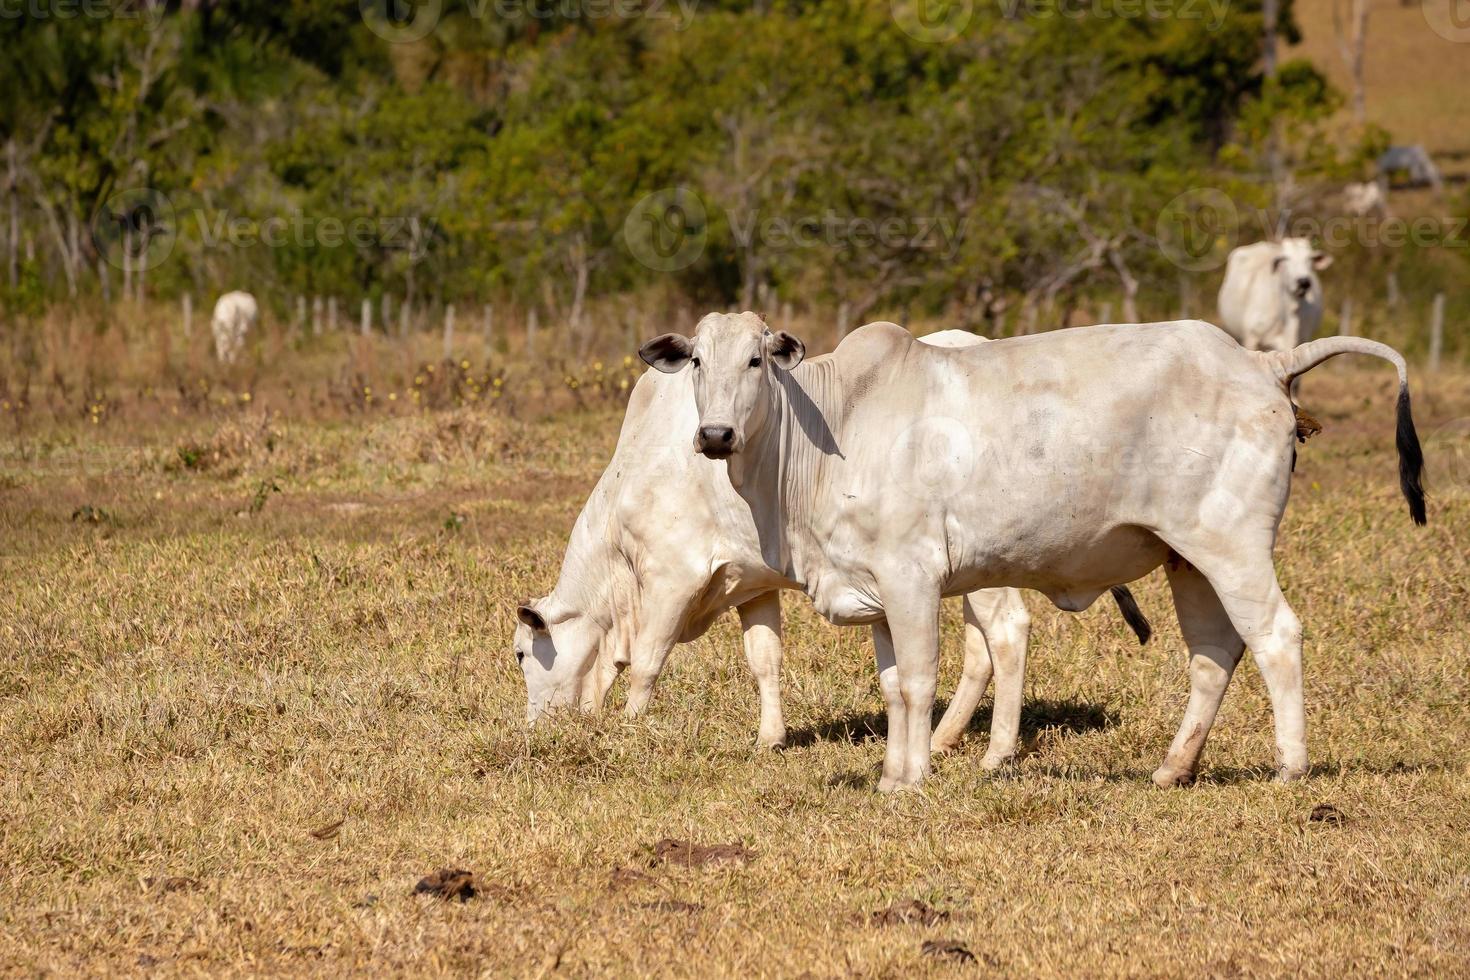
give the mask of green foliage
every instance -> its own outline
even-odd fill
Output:
[[[26,226],[52,239],[71,288],[92,288],[96,256],[85,232],[118,189],[147,186],[167,195],[177,214],[173,254],[148,276],[152,290],[250,288],[283,314],[298,293],[375,298],[386,291],[415,306],[497,295],[575,315],[590,296],[671,287],[700,303],[753,305],[766,288],[813,303],[847,300],[857,316],[880,306],[970,307],[988,291],[1048,300],[1116,287],[1121,276],[1166,283],[1175,275],[1151,238],[1164,203],[1189,187],[1220,186],[1259,164],[1273,126],[1285,126],[1302,174],[1340,176],[1369,150],[1341,155],[1319,133],[1338,98],[1310,66],[1288,62],[1270,87],[1259,76],[1261,17],[1258,3],[1125,16],[1042,1],[970,6],[957,37],[925,42],[904,31],[889,0],[796,0],[655,6],[447,3],[435,30],[417,41],[390,44],[367,27],[357,3],[335,0],[249,1],[112,20],[4,19],[0,27],[17,93],[0,107],[2,135],[33,139],[25,160],[34,176]],[[688,230],[703,237],[678,269],[649,269],[624,240],[624,226],[638,201],[673,187],[695,196],[706,214]],[[1286,41],[1296,32],[1287,3],[1280,24]]]

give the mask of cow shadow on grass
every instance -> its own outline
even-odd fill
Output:
[[[1056,699],[1042,698],[1028,700],[1023,704],[1020,727],[1020,737],[1023,752],[1044,732],[1072,735],[1108,729],[1117,725],[1117,715],[1103,704],[1071,698]],[[824,742],[845,742],[858,744],[885,738],[887,733],[886,713],[881,710],[854,713],[788,731],[787,748],[801,748]],[[988,735],[991,719],[991,706],[987,703],[977,710],[966,730],[967,734]],[[935,723],[948,706],[948,702],[936,702]]]

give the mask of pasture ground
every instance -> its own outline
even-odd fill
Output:
[[[866,630],[833,628],[788,596],[786,695],[792,746],[778,755],[753,749],[758,705],[731,617],[674,655],[647,719],[571,718],[527,732],[522,684],[509,646],[514,600],[551,587],[572,520],[614,446],[621,411],[613,401],[510,418],[498,409],[271,411],[269,397],[186,404],[5,426],[0,459],[0,973],[341,973],[712,976],[1466,974],[1470,951],[1470,374],[1414,377],[1432,489],[1429,527],[1412,528],[1396,488],[1388,366],[1336,362],[1309,376],[1302,402],[1326,427],[1302,452],[1278,558],[1285,590],[1304,621],[1312,778],[1290,786],[1273,783],[1269,705],[1256,669],[1242,664],[1193,789],[1162,792],[1150,784],[1188,695],[1183,646],[1158,572],[1135,587],[1159,635],[1140,649],[1106,601],[1075,617],[1030,601],[1035,619],[1020,764],[997,776],[980,771],[989,709],[921,793],[883,796],[874,791],[884,725]],[[746,846],[755,858],[693,869],[653,863],[661,838]],[[412,894],[418,879],[441,866],[474,871],[480,894],[463,903]],[[881,924],[872,913],[913,898],[947,916],[931,923]],[[958,610],[946,609],[943,691],[952,689],[960,663]],[[930,939],[961,943],[974,960],[922,952]]]

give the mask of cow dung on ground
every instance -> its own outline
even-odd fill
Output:
[[[463,903],[478,894],[474,873],[463,869],[442,868],[421,879],[414,887],[414,894],[429,894],[446,900],[457,899]]]
[[[924,955],[967,963],[976,961],[976,955],[959,941],[944,939],[925,940],[921,947],[921,953]]]
[[[1346,822],[1346,815],[1332,804],[1320,803],[1313,807],[1309,817],[1310,822],[1330,824],[1336,826]]]
[[[755,852],[738,843],[703,846],[687,841],[665,838],[653,845],[649,866],[667,865],[671,866],[698,867],[714,864],[747,864],[757,856]]]

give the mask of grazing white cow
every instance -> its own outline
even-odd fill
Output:
[[[1388,210],[1386,181],[1381,178],[1375,181],[1351,183],[1345,185],[1342,194],[1342,205],[1346,214],[1357,217],[1365,217],[1371,215],[1387,216]]]
[[[1425,522],[1421,451],[1412,419],[1405,361],[1388,346],[1352,336],[1322,339],[1285,352],[1250,352],[1204,321],[1074,328],[951,350],[925,345],[891,322],[870,324],[850,334],[831,355],[804,362],[803,342],[749,314],[705,316],[692,339],[671,333],[646,343],[639,353],[655,368],[687,377],[698,411],[690,432],[699,453],[726,462],[726,476],[754,523],[759,548],[773,572],[807,592],[818,611],[835,624],[871,624],[889,724],[881,790],[917,785],[930,770],[930,717],[935,691],[941,596],[1000,586],[1035,588],[1064,610],[1084,610],[1107,588],[1165,566],[1191,660],[1191,696],[1181,726],[1154,781],[1165,786],[1190,783],[1232,672],[1248,645],[1272,697],[1280,777],[1291,780],[1307,774],[1300,623],[1280,590],[1271,556],[1290,487],[1297,423],[1287,388],[1292,380],[1332,356],[1353,351],[1388,359],[1398,370],[1397,440],[1401,488],[1415,523]]]
[[[1261,242],[1236,248],[1228,256],[1225,277],[1217,299],[1222,328],[1247,349],[1262,351],[1285,351],[1313,339],[1320,324],[1323,311],[1322,289],[1317,273],[1331,265],[1331,257],[1315,249],[1307,238],[1288,238],[1278,242]]]
[[[241,350],[248,332],[257,325],[259,317],[259,308],[256,300],[249,292],[233,291],[222,295],[215,304],[211,325],[218,361],[227,364],[233,363]]]
[[[747,659],[762,700],[758,743],[771,748],[786,743],[780,691],[781,623],[778,589],[792,585],[767,563],[750,510],[729,485],[720,464],[691,451],[687,437],[698,417],[688,380],[650,371],[635,385],[613,457],[574,526],[556,587],[549,595],[520,605],[513,644],[528,687],[528,718],[534,721],[546,709],[576,704],[588,711],[601,705],[620,670],[630,665],[629,715],[644,709],[672,645],[695,640],[724,611],[734,606],[739,613]],[[954,748],[967,728],[993,673],[996,687],[990,743],[981,765],[994,769],[1013,757],[1017,747],[1030,619],[1017,589],[981,590],[964,597],[965,663],[961,681],[933,739],[936,752]],[[1150,629],[1125,588],[1114,593],[1126,620],[1145,642]],[[981,344],[982,339],[959,330],[924,337],[924,343],[954,347]]]

